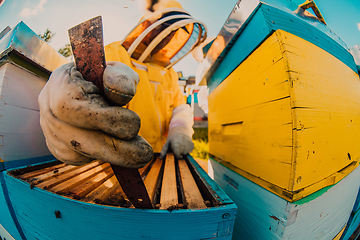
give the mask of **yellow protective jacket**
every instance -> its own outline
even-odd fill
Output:
[[[109,44],[105,48],[106,61],[116,61],[121,62],[129,66],[140,75],[140,81],[137,87],[137,91],[134,97],[128,105],[129,109],[137,113],[141,119],[141,127],[139,133],[139,135],[146,139],[151,145],[155,152],[160,152],[163,145],[166,141],[169,125],[171,118],[173,109],[178,106],[185,103],[184,97],[180,90],[178,83],[178,75],[172,68],[166,69],[152,63],[141,63],[136,60],[130,58],[125,48],[121,45],[120,41]]]

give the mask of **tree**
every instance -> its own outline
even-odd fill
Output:
[[[38,34],[39,37],[43,40],[48,43],[50,43],[52,39],[55,35],[48,27],[43,34]],[[59,49],[58,52],[65,57],[68,57],[72,55],[71,48],[70,49],[70,44],[65,44],[65,46]]]
[[[53,34],[51,30],[47,28],[43,34],[38,34],[40,38],[44,40],[44,41],[48,43],[52,41],[51,40],[55,35],[55,34],[54,32]]]
[[[68,57],[72,55],[71,48],[70,49],[70,44],[65,44],[65,45],[64,47],[59,49],[58,52],[65,57]]]

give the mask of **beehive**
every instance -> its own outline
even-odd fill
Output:
[[[326,25],[324,19],[320,19],[290,1],[268,0],[242,0],[237,2],[202,63],[204,71],[201,83],[206,83],[209,89],[209,148],[211,163],[209,173],[238,206],[237,217],[234,228],[234,239],[347,239],[356,235],[358,221],[355,201],[359,190],[359,150],[356,146],[359,130],[359,78],[356,65],[344,42]],[[305,5],[317,7],[313,1],[306,1]],[[320,11],[316,8],[313,13]]]
[[[12,171],[13,176],[23,180],[30,184],[31,188],[36,187],[67,197],[85,202],[124,207],[130,207],[134,208],[123,191],[109,164],[98,160],[81,166],[68,165],[59,161],[55,161],[30,168],[24,168]],[[175,160],[173,154],[168,154],[164,161],[158,157],[142,168],[139,171],[154,207],[160,209],[203,209],[224,204],[213,195],[202,181],[189,162],[184,159],[179,160]]]
[[[360,87],[359,76],[345,64],[324,50],[301,38],[281,30],[277,30],[267,39],[209,95],[209,149],[213,158],[270,191],[290,201],[294,201],[306,196],[324,187],[337,182],[357,167],[357,162],[360,157],[360,150],[357,146],[360,130]]]
[[[190,155],[184,160],[175,161],[171,156],[164,161],[156,158],[145,168],[141,170],[148,190],[155,205],[155,209],[140,209],[134,208],[123,193],[108,164],[98,161],[79,167],[65,165],[55,159],[48,150],[39,123],[39,110],[37,102],[38,95],[52,70],[67,61],[43,41],[22,22],[0,40],[0,89],[1,93],[0,110],[0,185],[0,239],[138,239],[142,238],[151,239],[231,239],[236,211],[236,205],[200,167]],[[172,193],[162,187],[169,189]]]
[[[347,234],[349,237],[355,229],[359,221],[352,216],[352,210],[356,198],[360,180],[360,167],[357,168],[336,184],[322,189],[298,201],[289,202],[242,176],[228,169],[216,161],[211,159],[211,167],[209,173],[219,185],[236,203],[238,207],[237,217],[235,221],[233,238],[238,240],[261,239],[275,240],[282,239],[286,240],[297,239],[340,239],[349,223],[353,224]],[[347,222],[350,216],[355,222]]]
[[[359,206],[360,200],[360,195],[358,191],[357,197],[350,216],[347,222],[346,227],[344,230],[344,232],[341,239],[344,239],[353,240],[357,239],[360,234],[360,204]]]
[[[150,164],[139,170],[155,209],[144,209],[134,208],[120,187],[109,164],[101,161],[95,161],[82,166],[75,166],[67,165],[58,161],[53,161],[29,167],[20,168],[9,171],[4,176],[7,184],[11,202],[22,230],[26,238],[51,239],[62,239],[66,238],[87,239],[94,237],[104,239],[116,238],[137,239],[142,236],[151,239],[231,239],[235,219],[236,207],[232,201],[204,171],[191,156],[176,161],[173,156],[168,154],[165,160],[155,158]]]

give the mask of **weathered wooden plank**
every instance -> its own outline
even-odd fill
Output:
[[[176,179],[175,160],[173,154],[168,153],[166,156],[165,163],[164,174],[162,182],[161,194],[160,199],[160,209],[166,209],[177,204],[178,204],[178,199],[177,188]]]
[[[28,165],[33,164],[38,162],[39,156],[43,156],[45,160],[54,160],[45,144],[45,139],[40,127],[39,120],[39,107],[37,97],[45,84],[46,80],[22,68],[18,65],[6,63],[0,67],[1,97],[1,121],[0,128],[2,145],[1,150],[2,158],[1,169],[6,169],[25,166],[24,164]],[[31,44],[34,48],[34,43],[40,39],[35,39]],[[24,39],[19,39],[15,45],[19,44]],[[25,161],[15,161],[22,159]]]
[[[111,164],[113,170],[116,177],[130,202],[137,208],[148,209],[152,209],[153,207],[145,186],[141,176],[138,169],[122,167],[117,165]]]
[[[103,163],[102,161],[94,161],[92,162],[84,165],[74,170],[64,174],[58,176],[54,175],[51,179],[50,177],[47,181],[40,182],[42,183],[36,185],[36,187],[43,188],[51,188],[56,185],[73,177],[86,171]]]
[[[156,186],[159,178],[159,174],[161,169],[162,163],[163,165],[163,160],[162,160],[158,158],[153,165],[150,170],[148,174],[145,179],[144,183],[150,197],[151,201],[153,201],[156,189]]]
[[[114,175],[114,174],[111,168],[108,168],[103,171],[99,173],[98,173],[94,176],[86,181],[70,189],[69,188],[69,192],[75,199],[80,199],[84,197],[92,191]]]
[[[150,239],[169,239],[169,236],[179,239],[210,239],[218,237],[219,240],[231,239],[232,228],[236,212],[236,206],[231,204],[209,209],[195,211],[184,209],[175,210],[171,212],[166,210],[147,210],[106,206],[97,204],[87,203],[69,199],[46,191],[30,189],[29,184],[13,177],[7,174],[4,174],[14,208],[16,213],[19,217],[19,223],[23,230],[25,237],[29,239],[34,238],[43,239],[50,235],[52,240],[73,239],[93,239],[101,237],[101,239],[143,239],[147,237]],[[60,211],[60,218],[56,218],[54,211]],[[23,200],[26,195],[26,201]]]
[[[142,168],[138,169],[141,177],[144,179],[144,178],[148,173],[152,167],[152,165],[155,160],[155,158],[152,160]]]
[[[183,160],[178,160],[179,167],[181,179],[183,187],[187,208],[192,209],[199,209],[206,208],[203,197],[202,196],[190,171],[188,166],[185,160],[181,159]]]
[[[74,170],[80,166],[68,165],[67,166],[60,168],[50,172],[45,173],[35,177],[34,179],[36,183],[37,184],[41,182],[45,181],[53,177],[54,176],[58,176]]]
[[[102,204],[115,206],[128,207],[134,207],[131,203],[127,198],[126,195],[122,189],[120,185],[115,191],[106,198],[102,200]]]
[[[64,193],[68,190],[72,188],[77,186],[77,185],[81,184],[94,176],[102,172],[110,167],[111,166],[107,163],[105,163],[101,165],[94,168],[90,169],[87,171],[77,175],[72,178],[65,181],[51,188],[50,187],[50,191],[56,192],[60,192]]]
[[[35,171],[30,172],[17,176],[20,177],[22,179],[28,179],[33,178],[39,175],[50,172],[54,171],[58,169],[66,166],[66,164],[64,163],[45,168],[40,169]]]
[[[117,180],[116,176],[113,176],[98,187],[93,191],[87,195],[84,199],[85,200],[83,201],[100,203],[108,199],[109,196],[120,186],[118,181]]]
[[[246,171],[256,176],[260,176],[284,188],[289,185],[289,174],[276,174],[268,169],[275,169],[279,172],[291,172],[292,142],[292,121],[291,117],[289,84],[285,69],[286,62],[284,62],[283,55],[276,35],[272,35],[240,65],[209,95],[209,118],[213,119],[209,123],[209,154],[220,157],[238,168]],[[235,104],[225,104],[231,102]]]

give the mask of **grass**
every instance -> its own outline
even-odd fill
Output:
[[[194,158],[198,158],[207,160],[208,158],[209,147],[208,140],[208,128],[194,128],[194,133],[193,137],[194,149],[191,154]]]

